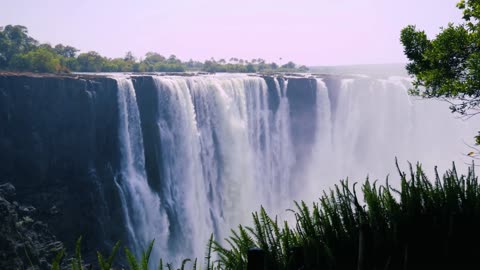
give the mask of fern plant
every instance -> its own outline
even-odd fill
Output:
[[[320,197],[318,201],[310,205],[302,201],[294,203],[295,224],[279,223],[276,217],[270,217],[262,206],[259,211],[252,214],[252,226],[239,225],[225,241],[226,246],[215,241],[212,234],[208,242],[205,257],[205,270],[244,270],[248,268],[249,252],[252,248],[260,248],[265,256],[264,267],[277,270],[308,269],[472,269],[480,267],[478,259],[480,235],[476,233],[480,225],[480,186],[472,166],[465,175],[458,175],[455,165],[441,176],[435,168],[434,180],[429,179],[420,165],[410,165],[409,173],[402,172],[397,164],[400,179],[396,187],[392,187],[387,177],[385,184],[381,185],[367,178],[363,185],[350,184],[348,180],[342,181]],[[131,270],[147,270],[154,242],[153,240],[139,259],[126,247],[125,254]],[[169,263],[159,262],[159,270],[167,269],[176,270],[197,269],[197,260],[184,259],[178,269]],[[100,270],[110,270],[119,248],[118,242],[113,248],[110,256],[106,258],[97,253]],[[81,253],[81,238],[76,242],[75,257],[72,261],[72,270],[83,270]],[[60,264],[65,252],[61,251],[52,264],[52,270],[60,270]]]
[[[119,249],[120,245],[120,241],[118,241],[114,246],[110,255],[108,258],[104,258],[102,254],[101,253],[97,251],[97,257],[99,266],[101,270],[111,270],[112,268],[115,257]]]
[[[52,263],[52,270],[61,270],[61,263],[64,256],[65,250],[63,249],[59,251],[55,257]]]
[[[130,270],[149,270],[148,266],[150,258],[151,253],[154,245],[155,240],[154,241],[153,239],[147,248],[142,254],[141,260],[139,261],[137,260],[135,256],[126,246],[125,251],[125,252],[130,268]]]
[[[81,247],[82,237],[80,236],[76,242],[75,249],[75,256],[72,260],[72,264],[71,265],[72,270],[85,270],[82,264]]]

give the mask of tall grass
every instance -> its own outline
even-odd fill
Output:
[[[304,202],[297,203],[295,212],[296,222],[294,228],[285,223],[280,227],[277,221],[267,215],[263,209],[253,215],[254,226],[245,228],[240,226],[228,240],[229,248],[216,243],[215,250],[219,255],[221,265],[226,269],[245,269],[247,249],[255,245],[266,252],[267,269],[292,269],[294,256],[291,251],[294,247],[300,251],[301,269],[455,269],[480,268],[480,189],[473,169],[469,169],[466,175],[458,176],[455,166],[441,177],[436,169],[433,181],[428,179],[421,167],[417,165],[415,169],[410,166],[409,175],[400,171],[400,190],[394,189],[388,183],[380,185],[367,179],[361,187],[361,196],[357,195],[356,184],[350,185],[348,181],[341,181],[309,208]]]
[[[368,179],[360,186],[343,181],[321,196],[318,201],[309,206],[304,202],[296,202],[294,213],[296,220],[295,224],[280,223],[277,219],[269,216],[263,208],[258,212],[252,214],[253,226],[238,226],[225,241],[226,246],[210,239],[207,248],[205,269],[247,269],[249,250],[255,247],[261,249],[265,254],[264,269],[356,269],[360,270],[375,269],[465,269],[480,268],[480,188],[472,165],[466,175],[459,176],[454,166],[441,177],[436,168],[434,179],[428,179],[420,165],[410,167],[409,174],[398,171],[400,179],[398,190],[390,186],[387,179],[383,186]],[[152,243],[139,263],[130,263],[130,270],[147,270]],[[126,251],[129,262],[137,260],[127,249]],[[184,260],[180,269],[186,269],[189,260]],[[111,266],[111,256],[107,262],[100,265]],[[169,263],[166,269],[175,269]],[[196,262],[190,266],[197,269]],[[163,269],[162,261],[159,268]]]

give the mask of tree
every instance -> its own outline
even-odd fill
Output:
[[[51,52],[56,53],[54,50],[55,49],[51,46],[52,45],[48,43],[45,43],[38,45],[37,49],[40,48],[47,50]]]
[[[306,72],[310,69],[306,66],[304,65],[301,66],[297,69],[301,72]]]
[[[18,54],[13,57],[11,61],[11,68],[18,70],[24,71],[43,72],[57,72],[62,71],[62,67],[60,61],[59,56],[50,50],[46,47],[40,47],[25,54]]]
[[[94,51],[89,51],[91,52],[80,54],[77,58],[78,63],[79,67],[79,70],[85,72],[98,72],[102,71],[102,68],[104,64],[105,60],[101,55]]]
[[[54,47],[55,52],[60,55],[66,58],[72,58],[76,56],[76,54],[79,50],[71,46],[64,46],[63,44],[59,44]]]
[[[130,51],[128,51],[125,56],[124,59],[124,61],[129,62],[135,62],[136,60],[136,59],[132,52]]]
[[[32,51],[27,54],[27,58],[30,59],[31,67],[34,72],[59,72],[62,68],[60,64],[60,60],[58,56],[50,50],[43,48],[39,48],[33,51]]]
[[[480,2],[476,0],[463,0],[456,5],[463,11],[464,24],[456,25],[450,24],[440,32],[435,39],[429,40],[424,31],[417,30],[415,26],[409,25],[401,31],[401,41],[404,47],[405,54],[410,61],[407,65],[407,71],[414,79],[412,94],[418,95],[428,98],[452,98],[450,107],[452,111],[468,116],[480,113],[480,26],[479,22],[480,16]]]
[[[145,62],[152,65],[159,62],[163,62],[167,59],[165,57],[157,53],[153,52],[148,52],[145,56],[144,62]]]
[[[409,91],[413,94],[428,98],[441,98],[449,101],[452,112],[469,117],[480,113],[480,0],[462,0],[456,6],[463,11],[463,23],[459,25],[450,24],[445,28],[441,28],[441,32],[431,41],[423,31],[417,30],[414,25],[409,25],[402,30],[400,40],[404,47],[404,53],[410,61],[407,65],[407,72],[414,77],[413,88]],[[475,138],[480,144],[480,135]]]
[[[26,53],[36,48],[38,42],[34,39],[28,35],[28,30],[25,26],[17,25],[6,25],[2,30],[0,36],[0,68],[6,68],[14,55]]]
[[[270,65],[270,67],[273,71],[274,70],[278,69],[278,65],[274,62],[273,61]]]
[[[181,61],[174,55],[170,55],[168,59],[167,60],[169,64],[181,64]]]
[[[296,68],[296,64],[294,62],[290,61],[289,62],[281,66],[283,69],[294,69]]]

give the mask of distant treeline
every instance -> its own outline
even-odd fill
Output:
[[[172,55],[165,57],[155,52],[149,52],[142,58],[135,57],[131,52],[127,52],[124,58],[111,58],[105,57],[94,51],[78,54],[79,50],[71,46],[60,44],[53,46],[47,43],[41,44],[29,35],[27,27],[19,25],[8,25],[0,28],[0,70],[39,72],[152,72],[175,72],[194,71],[217,72],[301,72],[309,71],[306,66],[297,66],[294,62],[289,62],[283,65],[279,65],[273,62],[269,63],[262,59],[246,60],[235,58],[216,60],[212,58],[204,62],[190,60],[185,62]]]

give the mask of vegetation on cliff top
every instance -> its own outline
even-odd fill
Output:
[[[41,44],[36,40],[28,35],[28,30],[25,26],[17,25],[8,25],[0,28],[0,70],[39,72],[130,72],[175,72],[194,71],[217,72],[238,72],[242,73],[265,72],[304,72],[309,69],[304,66],[297,66],[294,62],[289,62],[281,66],[273,62],[269,63],[262,59],[243,60],[234,57],[227,60],[223,59],[217,60],[213,58],[203,62],[191,60],[183,61],[172,55],[166,57],[154,52],[149,52],[142,58],[138,59],[131,52],[127,52],[124,58],[107,58],[94,51],[86,52],[78,54],[79,50],[73,47],[60,44],[53,46],[49,44]]]

